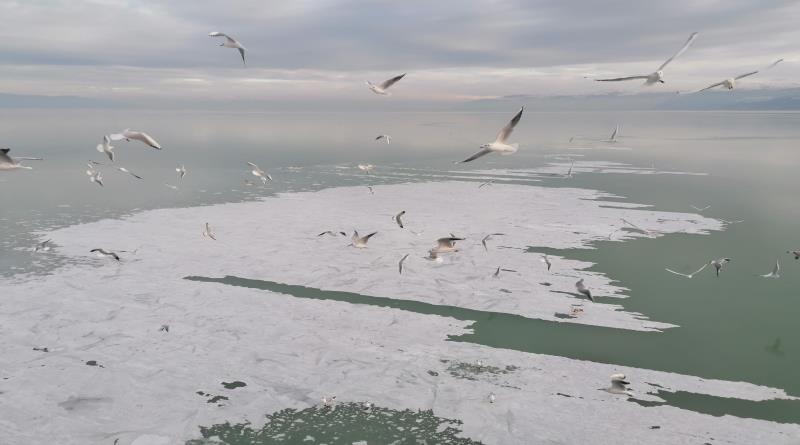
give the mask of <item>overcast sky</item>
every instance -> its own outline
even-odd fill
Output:
[[[742,88],[798,87],[800,71],[800,2],[759,0],[674,0],[666,1],[600,0],[457,1],[453,0],[385,2],[358,0],[228,0],[208,1],[186,0],[1,0],[0,93],[79,96],[116,100],[251,100],[306,101],[369,97],[364,80],[378,81],[406,71],[409,76],[396,86],[392,100],[456,101],[512,95],[547,95],[690,90],[767,65],[780,57],[786,62],[741,83]],[[693,47],[665,71],[667,84],[644,88],[639,82],[597,83],[583,77],[648,74],[678,49],[693,30],[700,33]],[[218,47],[220,40],[206,36],[211,31],[223,31],[239,39],[248,49],[248,66],[243,68],[236,50]]]

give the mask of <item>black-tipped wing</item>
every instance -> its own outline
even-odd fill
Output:
[[[402,79],[406,74],[405,72],[404,74],[402,74],[387,80],[381,83],[379,86],[381,89],[385,90],[387,89]]]

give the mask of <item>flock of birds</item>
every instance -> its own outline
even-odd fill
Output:
[[[115,165],[115,151],[112,142],[123,141],[136,141],[156,150],[161,150],[162,146],[146,132],[127,129],[121,132],[104,135],[101,143],[96,146],[97,151],[106,155],[113,168],[140,180],[143,178],[122,166]],[[519,144],[507,142],[524,114],[523,106],[499,132],[494,141],[481,145],[479,151],[457,163],[468,163],[489,154],[509,155],[518,152]],[[644,85],[664,84],[664,69],[686,51],[696,40],[698,33],[691,34],[683,46],[652,73],[613,78],[593,79],[600,82],[613,82],[635,80],[644,80]],[[452,234],[439,238],[424,258],[436,262],[442,262],[442,255],[459,251],[455,244],[466,239]],[[39,157],[10,157],[10,148],[1,148],[0,153],[0,171],[32,169],[19,161],[43,159]],[[775,66],[784,59],[779,59],[762,70],[756,70],[723,80],[693,92],[697,93],[719,87],[732,90],[740,80]],[[391,96],[390,89],[405,77],[405,73],[390,78],[378,84],[366,81],[368,89],[379,96]],[[710,261],[692,273],[683,273],[667,268],[667,272],[690,279],[696,276],[709,266],[713,266],[718,277],[724,265],[730,262],[731,258],[718,258]],[[226,39],[219,46],[238,50],[242,63],[246,66],[246,48],[236,39],[225,33],[216,31],[209,33],[210,37],[220,37]],[[615,374],[611,377],[611,386],[602,389],[611,393],[630,395],[625,374]],[[86,173],[90,182],[103,187],[103,175],[97,167],[111,165],[90,160]],[[377,232],[361,235],[354,229],[349,246],[361,249],[367,248],[369,241]],[[251,174],[265,184],[274,178],[254,163],[247,162]],[[576,292],[594,303],[594,296],[581,277],[575,284]],[[121,262],[117,252],[95,247],[89,252]],[[210,225],[207,221],[202,229],[202,236],[212,240],[217,240]],[[623,220],[627,227],[653,237],[655,232],[641,228],[628,221]],[[760,276],[770,278],[779,278],[780,264],[777,260],[772,271]],[[35,246],[35,252],[45,252],[51,249],[49,239]],[[401,229],[405,228],[403,220],[406,211],[401,211],[392,218]],[[487,242],[495,236],[503,236],[503,233],[490,233],[481,240],[482,246],[488,251]],[[376,166],[370,164],[358,164],[357,168],[369,175]],[[318,236],[347,236],[346,232],[336,232],[328,230],[318,234]],[[390,144],[392,137],[386,134],[375,136],[375,141]],[[185,166],[181,165],[175,168],[179,182],[187,173]],[[398,261],[398,271],[402,275],[405,262],[411,254],[406,254]],[[616,143],[619,135],[618,125],[609,138],[602,141]],[[330,407],[335,403],[336,396],[322,398],[323,406]],[[541,260],[550,272],[552,263],[547,255],[542,255]],[[516,272],[498,266],[493,275],[497,277],[503,272]],[[800,260],[800,249],[786,252]],[[492,185],[494,179],[480,184],[478,188]],[[495,403],[496,395],[492,392],[488,398],[490,403]],[[572,177],[572,166],[565,177]],[[177,189],[177,185],[165,184],[169,188]],[[699,208],[692,206],[701,212],[709,207]],[[609,236],[609,240],[615,234],[618,229]],[[373,188],[369,186],[370,193],[374,193]],[[368,410],[371,404],[365,405]]]

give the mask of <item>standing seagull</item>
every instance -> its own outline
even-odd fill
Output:
[[[398,225],[401,229],[404,228],[404,225],[401,218],[406,212],[407,211],[403,210],[393,217],[394,220]]]
[[[731,261],[731,259],[729,258],[721,258],[719,259],[713,260],[709,262],[709,264],[714,266],[716,270],[716,276],[718,277],[720,273],[720,271],[724,264],[725,264]]]
[[[29,157],[25,157],[13,158],[9,156],[10,148],[0,148],[0,171],[5,170],[27,169],[31,171],[32,167],[24,166],[20,164],[19,160],[42,160],[42,158]]]
[[[544,254],[540,260],[541,261],[546,264],[548,272],[549,271],[550,271],[552,264],[549,259],[547,254]]]
[[[625,374],[614,374],[610,376],[611,382],[611,386],[608,388],[603,388],[604,391],[614,394],[619,394],[631,396],[627,386],[627,385],[631,384],[627,380]]]
[[[175,169],[178,175],[178,180],[182,180],[186,174],[187,172],[183,164],[181,165]]]
[[[125,140],[129,142],[131,140],[137,140],[151,147],[156,149],[161,150],[162,148],[158,142],[148,134],[144,132],[126,129],[120,133],[111,134],[109,137],[110,139],[115,141],[120,140]]]
[[[492,236],[503,236],[506,234],[502,233],[493,233],[486,235],[481,241],[481,242],[486,252],[487,251],[488,253],[488,248],[486,244],[486,241],[490,239],[491,239]]]
[[[208,34],[213,37],[225,37],[226,41],[219,45],[228,48],[233,48],[238,49],[242,59],[244,65],[246,65],[245,54],[246,49],[240,42],[224,33],[215,31]]]
[[[576,281],[575,286],[578,292],[582,294],[587,297],[590,301],[594,302],[591,292],[584,284],[584,279],[582,278],[577,282]]]
[[[109,257],[115,259],[116,261],[120,261],[120,258],[115,252],[111,251],[107,251],[101,248],[97,248],[90,250],[91,253],[95,253],[98,257]]]
[[[367,243],[371,237],[377,234],[377,231],[369,234],[359,238],[358,232],[354,229],[354,233],[351,238],[351,246],[358,248],[367,248]]]
[[[204,228],[203,232],[202,230],[202,235],[216,241],[215,235],[213,234],[209,224],[210,223],[206,222]]]
[[[399,270],[399,274],[402,274],[403,270],[403,264],[410,254],[405,254],[400,260],[398,264]]]
[[[111,162],[115,161],[114,160],[114,151],[113,153],[114,146],[111,145],[111,140],[108,135],[104,135],[102,143],[97,145],[96,148],[98,152],[105,153],[108,157]]]
[[[665,268],[665,270],[673,274],[687,278],[691,279],[699,273],[703,271],[710,263],[706,263],[701,267],[697,270],[689,274],[685,274],[683,273],[677,272],[668,268]]]
[[[507,140],[520,120],[524,110],[523,106],[519,111],[504,128],[501,129],[494,142],[481,145],[481,150],[468,158],[459,163],[463,163],[469,162],[493,152],[508,155],[517,152],[519,146],[517,143],[511,144],[506,143]]]
[[[384,134],[377,136],[374,141],[378,141],[385,140],[387,145],[389,145],[391,141],[391,136],[389,135]]]
[[[645,80],[644,85],[650,86],[657,83],[665,83],[663,79],[663,70],[667,65],[685,52],[691,45],[695,39],[698,33],[695,32],[691,34],[686,42],[678,52],[664,62],[655,72],[645,75],[640,75],[616,78],[602,79],[594,79],[597,81],[607,82],[618,81],[622,81],[642,79]]]
[[[757,70],[747,73],[731,78],[726,79],[717,83],[710,85],[700,90],[696,91],[697,93],[715,88],[721,86],[730,90],[734,89],[737,81],[744,78],[757,74],[761,71],[769,69],[775,66],[779,63],[783,61],[783,59],[779,59],[761,70]]]
[[[776,259],[776,263],[771,272],[760,276],[766,278],[779,278],[780,276],[780,267],[779,260]]]
[[[255,164],[250,162],[246,163],[252,167],[252,169],[251,173],[255,176],[259,177],[264,185],[267,183],[267,180],[272,181],[272,177],[268,174],[267,174]]]
[[[373,84],[368,81],[366,83],[371,91],[375,93],[375,94],[388,96],[392,95],[387,90],[393,85],[402,79],[406,74],[406,73],[394,77],[387,80],[378,85]]]

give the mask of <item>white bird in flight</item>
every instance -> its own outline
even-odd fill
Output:
[[[386,144],[389,145],[391,141],[392,137],[390,135],[382,134],[378,136],[375,139],[376,142],[383,140],[385,140]]]
[[[541,258],[540,261],[546,264],[548,272],[549,271],[550,271],[552,264],[549,259],[548,255],[544,254]]]
[[[248,165],[252,167],[251,173],[255,176],[260,178],[262,184],[266,184],[267,180],[271,181],[273,180],[271,176],[265,172],[255,164],[250,162],[247,162]]]
[[[516,153],[519,147],[517,143],[511,144],[507,144],[507,140],[520,120],[524,110],[523,106],[519,111],[504,128],[501,129],[494,142],[481,145],[481,150],[468,158],[459,163],[467,163],[490,153],[499,153],[505,155]]]
[[[691,279],[699,273],[703,271],[710,263],[705,263],[704,265],[697,270],[689,274],[686,274],[678,272],[668,268],[664,269],[670,273],[680,276]]]
[[[354,229],[354,233],[351,238],[351,246],[358,248],[367,248],[367,243],[370,239],[372,237],[377,234],[377,231],[366,235],[362,237],[359,236],[357,231]]]
[[[481,242],[486,252],[487,251],[488,253],[488,248],[486,242],[486,241],[490,240],[493,236],[503,236],[506,234],[502,233],[493,233],[486,235],[481,241]]]
[[[112,251],[107,251],[101,248],[97,248],[90,250],[91,253],[95,253],[98,257],[107,257],[115,259],[116,261],[120,261],[120,258],[117,253],[116,253]]]
[[[703,207],[699,207],[692,205],[689,206],[693,208],[693,209],[699,212],[705,211],[711,207],[711,205],[707,205]]]
[[[489,180],[480,184],[478,187],[479,188],[481,188],[485,186],[489,186],[493,184],[495,181],[495,179],[490,179],[492,180]]]
[[[678,52],[664,62],[655,72],[645,75],[638,75],[625,77],[602,79],[594,79],[597,81],[608,82],[634,80],[640,79],[645,80],[644,86],[645,85],[649,86],[658,83],[665,83],[663,79],[663,71],[666,66],[685,52],[691,45],[697,36],[698,32],[695,32],[690,35],[688,39]]]
[[[625,374],[614,374],[610,376],[611,382],[611,386],[607,388],[603,388],[604,391],[614,394],[631,395],[627,386],[627,385],[631,384],[627,380]]]
[[[780,276],[780,265],[779,260],[776,259],[776,262],[771,272],[759,276],[766,278],[779,278]]]
[[[24,166],[20,164],[19,160],[43,160],[42,158],[32,157],[24,157],[12,158],[9,154],[11,148],[0,148],[0,171],[7,170],[11,170],[24,169],[31,170],[33,167]]]
[[[44,252],[52,250],[50,249],[52,248],[48,245],[52,240],[53,239],[49,239],[37,244],[34,251],[36,252],[40,252],[40,251]]]
[[[402,221],[402,218],[406,212],[407,211],[403,210],[393,217],[394,220],[401,229],[404,228],[404,225]]]
[[[102,143],[97,145],[96,148],[98,152],[105,153],[111,162],[115,161],[114,160],[114,151],[113,153],[114,146],[111,145],[111,140],[108,135],[104,135]]]
[[[374,165],[370,164],[358,164],[357,168],[368,174],[374,169]]]
[[[186,174],[187,172],[184,166],[185,165],[181,165],[175,169],[177,173],[178,177],[178,180],[182,180]]]
[[[592,296],[591,291],[585,286],[583,277],[577,282],[575,284],[576,290],[580,293],[587,297],[590,301],[594,302],[594,300]]]
[[[715,88],[721,86],[730,90],[734,89],[737,81],[742,79],[756,74],[760,72],[771,68],[775,66],[779,63],[783,61],[783,59],[779,59],[765,68],[742,74],[738,76],[726,79],[708,86],[695,92],[697,93]]]
[[[124,167],[116,167],[116,169],[120,171],[128,174],[138,179],[143,179],[142,177],[132,172]]]
[[[136,140],[141,142],[151,147],[156,149],[161,150],[162,148],[158,142],[148,134],[144,132],[125,129],[120,133],[116,133],[109,135],[109,138],[114,141],[123,140],[127,141]]]
[[[720,271],[724,264],[725,264],[731,261],[731,259],[729,258],[718,258],[720,259],[713,260],[709,262],[709,264],[714,266],[716,271],[716,276],[719,277]]]
[[[204,228],[202,232],[203,237],[207,237],[211,239],[216,241],[216,238],[212,231],[210,226],[208,222],[206,222]]]
[[[240,42],[224,33],[215,31],[208,34],[212,37],[225,37],[225,42],[219,45],[228,48],[234,48],[238,50],[241,56],[244,65],[246,65],[245,53],[246,49]]]
[[[615,143],[618,142],[617,138],[619,134],[619,125],[616,125],[611,135],[605,142],[611,143]]]
[[[493,274],[494,279],[495,278],[499,278],[500,274],[501,271],[508,272],[516,272],[516,270],[502,268],[499,266],[498,266]]]
[[[437,239],[437,246],[430,251],[433,252],[440,253],[457,252],[458,250],[455,245],[456,245],[456,241],[464,240],[464,238],[456,237],[451,235],[450,237],[445,237]]]
[[[92,164],[88,164],[89,169],[85,172],[89,177],[89,181],[95,183],[102,187],[103,186],[102,177],[101,173],[93,168]]]
[[[387,90],[393,85],[402,79],[406,74],[406,73],[396,76],[385,81],[378,85],[373,84],[369,81],[365,81],[371,91],[375,93],[375,94],[388,96],[392,95]]]
[[[400,260],[398,264],[399,270],[399,274],[402,274],[403,270],[403,264],[410,254],[405,254]]]

